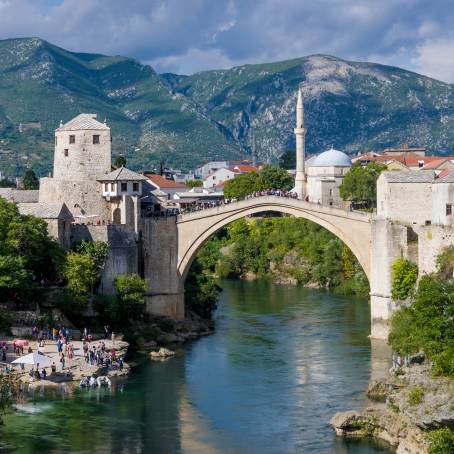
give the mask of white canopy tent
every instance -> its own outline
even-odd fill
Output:
[[[47,356],[42,353],[37,351],[38,352],[31,353],[18,358],[11,362],[14,364],[38,365],[42,367],[47,367],[51,365],[53,361],[50,357]]]

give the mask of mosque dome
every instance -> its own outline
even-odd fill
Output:
[[[310,167],[333,167],[335,166],[340,167],[352,167],[352,162],[349,156],[343,152],[332,148],[318,155],[313,161],[310,165]]]

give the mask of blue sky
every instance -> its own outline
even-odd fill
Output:
[[[323,53],[354,60],[371,61],[403,67],[449,82],[454,82],[454,10],[452,0],[171,0],[0,0],[0,38],[38,36],[70,50],[126,55],[152,65],[159,72],[168,71],[187,74],[206,69],[224,68],[246,63],[255,63],[288,59],[316,53]]]

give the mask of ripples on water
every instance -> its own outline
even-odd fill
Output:
[[[328,293],[296,287],[278,286],[262,282],[233,282],[226,282],[217,314],[217,329],[215,334],[186,346],[179,356],[162,363],[152,363],[144,358],[128,380],[118,383],[113,391],[55,392],[50,406],[39,392],[18,412],[7,417],[6,426],[0,433],[1,441],[13,452],[36,453],[43,452],[105,453],[155,452],[160,453],[309,453],[370,454],[390,452],[368,442],[337,439],[328,423],[335,412],[362,407],[365,403],[364,392],[371,373],[371,347],[367,336],[370,330],[370,310],[365,299],[334,296]],[[378,363],[383,370],[386,362]]]

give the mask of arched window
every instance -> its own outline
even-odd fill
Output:
[[[119,208],[115,208],[113,212],[113,223],[116,224],[121,224],[121,209]]]

